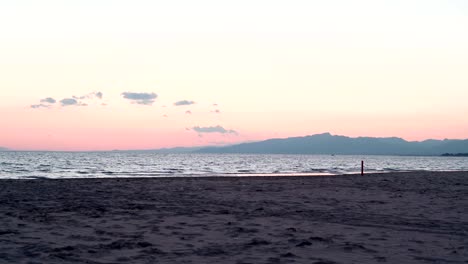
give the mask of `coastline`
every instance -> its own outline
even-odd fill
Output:
[[[175,176],[174,174],[159,174],[155,176],[120,176],[122,175],[116,176],[111,174],[104,176],[94,176],[78,177],[74,176],[70,177],[59,177],[29,176],[9,178],[0,178],[0,181],[6,181],[45,180],[93,180],[106,179],[110,180],[129,179],[137,180],[154,179],[183,179],[187,178],[200,179],[225,179],[248,178],[254,179],[257,178],[262,179],[285,178],[291,179],[292,178],[315,177],[351,177],[391,175],[423,174],[458,173],[468,173],[468,171],[464,170],[432,171],[426,170],[394,170],[390,171],[377,171],[365,172],[363,176],[360,172],[341,173],[335,174],[336,173],[323,172],[311,173],[307,172],[299,173],[228,173],[224,174],[220,173],[206,174],[188,174]]]
[[[468,256],[468,200],[468,172],[424,172],[387,173],[320,176],[252,176],[131,178],[43,179],[26,180],[0,179],[0,258],[9,263],[24,263],[31,261],[42,263],[202,263],[210,261],[216,263],[424,263],[464,263]]]

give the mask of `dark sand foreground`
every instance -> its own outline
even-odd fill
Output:
[[[32,180],[0,180],[0,263],[379,263],[468,263],[468,172],[440,173],[423,172],[419,173],[400,173],[362,176],[300,177],[120,179]]]

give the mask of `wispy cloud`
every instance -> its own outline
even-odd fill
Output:
[[[54,98],[48,97],[40,100],[41,103],[54,104],[56,103],[56,100]]]
[[[219,114],[222,112],[218,109],[216,109],[210,112],[214,113]]]
[[[192,128],[192,130],[200,134],[207,133],[212,133],[231,134],[238,134],[235,130],[227,129],[219,125],[215,126],[211,126],[205,127],[196,126]]]
[[[60,106],[64,107],[69,106],[88,106],[88,104],[82,101],[84,100],[97,98],[99,99],[103,99],[103,93],[101,92],[93,92],[82,96],[72,96],[68,98],[65,98],[59,101],[60,105]],[[30,106],[30,107],[34,109],[43,108],[50,108],[53,104],[57,103],[57,100],[51,97],[47,97],[45,98],[40,100],[40,104],[34,104]]]
[[[39,104],[36,104],[30,105],[30,108],[36,109],[43,108],[50,108],[52,104],[55,104],[56,102],[56,100],[54,98],[48,97],[47,98],[41,99]]]
[[[61,106],[87,106],[87,104],[77,100],[73,98],[65,98],[61,100],[60,101]]]
[[[196,104],[195,103],[194,101],[186,100],[180,100],[182,101],[175,102],[174,105],[177,106],[184,106]]]
[[[193,113],[189,110],[188,110],[184,113],[187,114],[191,114]]]
[[[155,100],[158,96],[157,94],[153,93],[143,93],[127,92],[123,92],[121,95],[126,99],[131,101],[132,103],[144,105],[152,105],[155,101]]]
[[[81,96],[72,96],[73,99],[81,100],[97,98],[99,99],[103,99],[103,93],[101,92],[94,92]]]
[[[29,106],[34,109],[45,108],[50,108],[50,105],[42,104],[36,104]]]

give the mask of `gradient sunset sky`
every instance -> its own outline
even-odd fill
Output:
[[[233,1],[147,1],[129,0],[29,1],[0,1],[0,146],[23,150],[89,150],[142,149],[181,146],[218,145],[280,137],[300,136],[326,132],[350,136],[396,136],[411,140],[454,138],[468,138],[468,1],[464,0],[314,1],[237,0]]]

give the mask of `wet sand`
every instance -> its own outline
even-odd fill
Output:
[[[419,172],[415,173],[397,173],[360,176],[290,177],[109,179],[40,180],[0,180],[0,263],[318,263],[468,263],[468,172]]]

